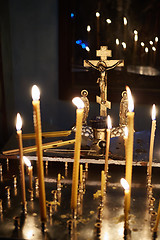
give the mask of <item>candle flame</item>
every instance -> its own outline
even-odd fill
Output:
[[[77,108],[80,109],[84,108],[84,103],[81,98],[77,97],[76,97],[72,99],[73,104],[76,105]]]
[[[23,156],[24,163],[29,167],[31,166],[31,162],[30,161],[27,157]]]
[[[131,92],[130,88],[127,86],[126,85],[126,89],[128,98],[128,108],[129,112],[133,112],[134,108],[134,104]]]
[[[32,90],[32,98],[34,101],[38,101],[40,98],[40,92],[39,88],[35,85],[33,85]]]
[[[125,126],[124,131],[125,136],[127,139],[128,135],[128,128],[129,127]]]
[[[107,123],[108,129],[111,129],[112,127],[110,115],[108,115],[107,118]]]
[[[129,185],[127,181],[123,178],[122,179],[121,177],[120,182],[122,186],[125,190],[129,190]]]
[[[152,120],[155,120],[156,118],[156,109],[155,104],[153,104],[152,109]]]
[[[20,114],[18,112],[17,114],[17,118],[16,127],[17,131],[21,130],[22,126],[22,119]]]

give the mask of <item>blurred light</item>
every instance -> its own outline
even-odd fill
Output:
[[[107,231],[106,233],[105,231],[103,240],[109,240],[109,236]]]
[[[82,40],[78,40],[77,39],[76,44],[81,44],[82,42]]]
[[[158,42],[158,37],[155,37],[155,42]]]
[[[26,236],[27,234],[27,239],[31,239],[33,236],[33,230],[29,230],[25,233],[27,233]]]
[[[148,47],[145,47],[145,51],[147,54],[149,50]]]
[[[81,46],[84,50],[86,48],[86,44],[85,43],[81,43]]]
[[[87,46],[86,45],[86,49],[89,53],[90,50],[91,49]]]
[[[128,18],[124,17],[123,18],[124,25],[127,25],[127,19]]]
[[[122,42],[122,45],[125,50],[126,48],[126,43],[124,42]]]
[[[144,47],[145,46],[144,42],[141,42],[141,46]]]
[[[134,30],[134,34],[137,35],[138,33],[138,31],[136,30]]]
[[[74,13],[71,13],[71,18],[74,18],[75,14],[74,16]]]
[[[106,22],[109,24],[111,24],[111,19],[106,19]]]
[[[152,49],[155,53],[156,49],[153,45]]]
[[[91,28],[89,24],[87,27],[87,31],[90,32],[91,30]]]
[[[116,39],[116,45],[119,45],[120,44],[119,39]]]
[[[152,45],[153,45],[153,41],[149,41],[149,44]]]
[[[138,40],[138,34],[135,34],[134,37],[134,41],[137,42]]]
[[[100,17],[100,13],[98,12],[96,12],[96,16],[97,18]]]

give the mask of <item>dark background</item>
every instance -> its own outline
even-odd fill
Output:
[[[91,102],[89,120],[99,114],[99,106],[95,102],[95,96],[99,94],[99,88],[96,81],[99,74],[94,71],[84,71],[83,64],[83,59],[96,59],[95,52],[98,48],[97,43],[96,21],[95,12],[98,11],[101,13],[100,22],[99,45],[108,45],[108,48],[112,50],[113,59],[120,58],[124,59],[125,63],[124,69],[120,72],[116,70],[110,72],[108,76],[108,98],[112,103],[112,108],[109,112],[113,121],[113,126],[118,126],[119,104],[121,93],[127,83],[131,88],[135,101],[135,129],[138,131],[146,129],[149,130],[151,121],[150,116],[151,107],[153,103],[159,104],[159,76],[151,77],[128,72],[127,67],[133,65],[132,56],[133,48],[130,44],[134,29],[138,30],[140,39],[142,35],[146,45],[149,39],[153,40],[155,36],[159,36],[159,1],[75,1],[49,0],[45,1],[39,0],[0,0],[0,117],[0,147],[3,148],[7,143],[11,136],[16,135],[15,122],[17,111],[21,114],[23,121],[23,133],[33,132],[31,88],[35,83],[39,86],[41,93],[41,105],[42,127],[43,131],[68,130],[75,124],[75,109],[71,102],[73,96],[80,95],[80,91],[85,88],[89,91],[89,99]],[[122,46],[117,56],[115,50],[115,36],[122,40],[121,36],[123,31],[121,21],[124,14],[128,19],[128,40],[126,52],[124,53]],[[79,39],[86,41],[91,50],[89,53],[74,42]],[[154,66],[152,62],[146,61],[144,65],[159,69],[159,60],[157,57]],[[86,27],[89,23],[92,27],[90,46],[88,42]],[[111,18],[113,23],[112,29],[106,29],[105,18]],[[134,63],[139,65],[139,52]],[[75,17],[71,19],[71,12],[74,12]]]

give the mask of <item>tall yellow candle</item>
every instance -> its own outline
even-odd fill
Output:
[[[32,168],[31,163],[28,158],[24,156],[23,158],[24,162],[28,167],[29,182],[29,188],[31,191],[33,187],[32,186],[33,171],[33,166]]]
[[[109,152],[110,140],[111,130],[110,132],[111,128],[112,128],[110,115],[108,115],[107,118],[107,123],[108,127],[106,131],[106,146],[105,161],[105,168],[104,169],[106,175],[108,172],[108,164]]]
[[[21,117],[19,113],[17,113],[17,119],[16,126],[17,132],[19,143],[19,149],[20,165],[20,176],[21,186],[22,202],[22,203],[25,208],[26,197],[25,186],[25,182],[24,167],[23,154],[23,150],[22,135],[22,129],[21,131],[22,125],[22,121]]]
[[[72,102],[77,106],[76,115],[76,131],[75,138],[74,155],[73,171],[72,176],[72,183],[71,200],[71,209],[74,210],[76,209],[77,205],[77,192],[78,188],[79,170],[79,161],[80,157],[81,141],[82,123],[83,114],[84,110],[84,102],[79,98],[77,97],[72,100]]]
[[[156,111],[155,104],[153,104],[152,111],[152,125],[151,129],[150,142],[149,158],[149,176],[151,180],[152,172],[152,167],[153,153],[154,141],[155,137],[156,123]]]
[[[126,230],[128,227],[128,201],[130,189],[129,191],[129,185],[127,181],[123,178],[122,177],[120,181],[121,183],[121,184],[124,189],[124,216],[125,223],[124,225]]]
[[[124,133],[124,138],[122,139],[124,139],[125,153],[125,160],[127,157],[126,158],[127,153],[127,144],[128,134],[128,130],[127,126],[125,126]]]
[[[37,161],[38,166],[38,170],[39,188],[39,193],[40,211],[41,221],[44,222],[46,222],[47,218],[46,209],[46,201],[45,188],[44,175],[43,162],[42,143],[42,136],[41,127],[40,108],[40,100],[39,102],[40,96],[40,92],[37,86],[35,84],[32,88],[32,99],[33,99],[32,103],[34,112],[34,117],[33,115],[34,120],[34,124],[36,139],[37,150],[37,154],[38,162]]]
[[[103,199],[104,195],[104,191],[105,183],[105,178],[104,171],[101,171],[101,195]]]
[[[159,201],[158,211],[157,215],[155,225],[153,229],[153,232],[157,232],[159,222],[160,218],[160,199]]]
[[[80,183],[82,183],[83,179],[82,180],[83,176],[83,166],[84,165],[80,164]]]
[[[133,149],[134,131],[134,111],[133,113],[134,107],[134,103],[132,97],[131,92],[129,88],[130,87],[126,87],[128,99],[128,106],[129,112],[127,113],[128,121],[128,136],[127,143],[126,160],[126,174],[125,178],[129,185],[130,193],[129,191],[128,204],[128,212],[130,211],[130,207],[131,191],[132,176],[132,172],[133,154]]]

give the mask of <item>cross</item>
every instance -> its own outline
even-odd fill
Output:
[[[124,61],[122,60],[109,60],[106,58],[111,57],[112,57],[112,51],[107,49],[109,48],[106,46],[102,46],[101,45],[100,50],[96,50],[96,56],[101,58],[99,59],[101,60],[84,60],[84,67],[91,67],[101,72],[101,77],[97,79],[97,83],[99,83],[100,91],[100,96],[96,96],[96,101],[99,105],[100,103],[100,116],[107,116],[107,108],[111,109],[111,101],[110,103],[107,99],[107,71],[108,71],[116,67],[117,66],[119,67],[124,66]]]

